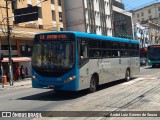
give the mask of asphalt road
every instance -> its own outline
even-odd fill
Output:
[[[122,80],[104,85],[100,86],[97,92],[90,94],[89,95],[86,91],[82,91],[77,93],[66,93],[68,92],[60,93],[56,93],[52,90],[44,89],[34,89],[29,86],[27,87],[23,87],[0,89],[0,111],[156,111],[160,110],[160,94],[159,96],[160,90],[160,68],[141,67],[141,72],[137,75],[135,75],[133,79],[129,82],[125,82]],[[120,119],[126,119],[129,117],[106,117],[105,115],[97,118],[91,117],[88,118],[88,116],[82,113],[82,119]],[[57,119],[66,119],[70,120],[72,118],[63,118],[58,117]],[[149,119],[152,117],[144,117],[140,119]],[[49,118],[39,118],[42,119],[54,119],[51,117]],[[75,117],[74,119],[80,119],[80,117]],[[130,117],[130,119],[134,119],[134,117]],[[11,118],[16,120],[18,118]],[[154,119],[158,119],[156,116]],[[24,119],[30,119],[29,117]],[[7,119],[9,118],[4,118]]]

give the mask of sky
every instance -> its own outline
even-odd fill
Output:
[[[148,5],[152,4],[156,2],[160,2],[160,0],[121,0],[124,5],[125,5],[125,9],[128,11],[129,10],[134,10]]]

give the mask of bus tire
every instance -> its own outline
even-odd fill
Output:
[[[97,84],[97,80],[95,76],[92,76],[90,82],[89,92],[92,93],[96,91],[98,83]]]
[[[130,70],[128,69],[127,68],[125,76],[125,80],[126,82],[130,80],[131,79],[130,76]]]

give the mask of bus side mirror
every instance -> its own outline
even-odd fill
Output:
[[[81,60],[85,58],[82,56],[80,56]]]
[[[3,53],[1,53],[0,55],[0,59],[2,62],[3,58]]]

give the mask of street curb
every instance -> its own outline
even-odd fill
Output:
[[[31,85],[31,78],[27,78],[26,80],[16,81],[15,81],[13,86],[10,86],[9,81],[5,86],[4,84],[4,88],[3,87],[1,82],[0,87],[1,85],[0,89],[1,89],[9,88],[13,88],[26,86]]]

